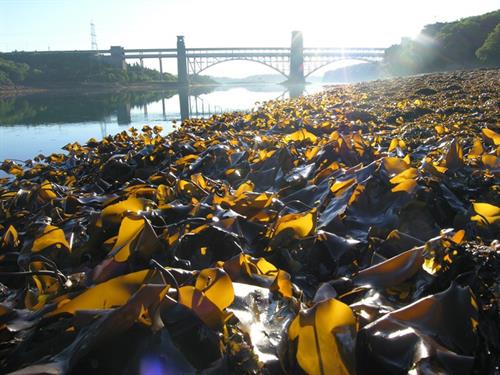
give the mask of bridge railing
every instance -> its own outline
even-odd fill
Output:
[[[383,58],[384,54],[382,53],[357,52],[349,52],[341,51],[339,52],[325,52],[320,54],[314,53],[309,53],[305,52],[303,57],[326,57],[324,58],[333,57],[343,57],[347,58],[352,57],[366,57]]]
[[[236,57],[236,56],[245,57],[251,56],[258,57],[278,57],[289,56],[291,48],[271,47],[225,47],[223,48],[190,48],[186,49],[187,57],[225,57],[229,55]],[[373,55],[384,55],[385,48],[364,48],[358,47],[356,48],[304,48],[303,51],[304,56],[320,55],[327,56],[337,56],[358,54]],[[125,58],[130,59],[153,58],[177,58],[177,49],[173,48],[151,48],[147,49],[123,49]],[[109,56],[112,50],[62,50],[60,51],[22,51],[6,52],[3,54],[20,53],[43,54],[96,54],[104,56]]]
[[[202,52],[194,54],[189,52],[185,55],[189,58],[222,58],[226,57],[230,58],[243,57],[288,57],[290,53],[286,52],[251,52],[236,51],[232,52],[210,52],[202,53]]]
[[[196,48],[194,49],[186,49],[186,53],[188,57],[220,57],[240,55],[243,56],[253,56],[257,57],[268,56],[284,56],[290,54],[290,48]]]
[[[4,52],[0,52],[2,54],[7,54],[5,55],[14,54],[41,54],[45,55],[54,54],[104,54],[110,54],[110,50],[58,50],[38,51],[34,50],[36,51],[18,51]]]
[[[260,48],[256,47],[232,48],[226,47],[224,48],[190,48],[186,49],[186,56],[189,58],[212,58],[235,57],[285,57],[290,55],[290,48],[280,48],[272,47]],[[360,48],[304,48],[303,51],[304,56],[316,56],[320,55],[325,57],[342,56],[383,56],[385,49],[381,48]],[[126,58],[134,59],[149,58],[177,58],[177,49],[124,49]]]
[[[358,51],[356,50],[363,51],[383,51],[386,49],[384,48],[364,47],[327,47],[323,48],[319,47],[313,47],[315,48],[308,47],[310,48],[305,48],[302,50],[307,51],[330,51],[334,50],[336,51],[340,50],[347,51]]]
[[[385,49],[381,48],[304,48],[303,52],[305,56],[306,55],[325,55],[338,54],[342,55],[359,54],[380,55],[384,55]]]
[[[127,53],[159,53],[163,52],[168,53],[177,53],[177,49],[173,48],[153,48],[149,49],[124,49],[124,52]]]
[[[238,50],[260,50],[265,51],[270,50],[285,51],[285,50],[289,51],[291,49],[287,47],[221,47],[219,48],[186,48],[186,51],[194,51],[192,52],[201,51],[217,51]]]

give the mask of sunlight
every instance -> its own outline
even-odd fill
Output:
[[[254,75],[254,76],[258,75],[262,77],[255,77],[257,79],[261,80],[267,77],[276,76],[276,82],[282,82],[285,78],[280,75],[276,70],[257,62],[241,60],[236,60],[234,61],[227,61],[213,66],[202,72],[201,74],[209,75],[219,77],[244,78]]]
[[[416,374],[421,372],[488,374],[498,369],[498,310],[500,206],[498,201],[500,161],[498,119],[500,68],[500,0],[451,1],[422,0],[416,1],[255,0],[247,3],[230,0],[0,0],[0,89],[0,374],[64,373],[165,375],[170,374]]]
[[[414,40],[424,45],[430,46],[435,45],[437,44],[436,40],[433,38],[427,35],[421,33],[420,32]]]

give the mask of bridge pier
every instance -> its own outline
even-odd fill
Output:
[[[159,61],[159,68],[161,76],[162,81],[163,79],[163,70],[162,59],[160,56]]]
[[[185,48],[184,36],[177,36],[177,59],[178,81],[179,85],[188,85],[189,81],[187,67],[186,46]]]
[[[299,84],[290,85],[288,88],[290,98],[296,98],[302,96],[304,92],[305,86],[305,84]]]
[[[117,123],[120,125],[127,125],[131,123],[131,107],[130,103],[126,103],[124,104],[119,106],[117,112]]]
[[[127,66],[125,59],[125,51],[123,47],[119,46],[111,46],[110,49],[110,56],[108,59],[108,63],[113,66],[117,68],[122,70],[126,70]]]
[[[189,118],[190,111],[189,104],[189,89],[188,85],[180,85],[178,88],[179,101],[180,107],[181,120],[184,120]]]
[[[287,83],[305,83],[304,70],[303,44],[303,37],[301,31],[292,31],[292,35],[290,55],[290,72],[289,77]]]

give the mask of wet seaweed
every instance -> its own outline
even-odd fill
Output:
[[[336,87],[315,95],[287,100],[266,102],[250,114],[237,112],[184,121],[176,131],[164,136],[159,126],[128,130],[103,139],[65,145],[63,154],[41,155],[25,162],[5,161],[0,167],[13,177],[0,180],[0,368],[2,372],[33,373],[218,373],[360,374],[439,373],[476,374],[497,373],[500,360],[499,312],[500,226],[500,154],[498,69],[423,76]]]

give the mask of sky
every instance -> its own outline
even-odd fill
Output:
[[[112,45],[120,45],[126,48],[175,48],[176,35],[185,35],[186,47],[286,47],[290,45],[291,30],[300,30],[304,33],[304,47],[387,47],[400,41],[402,37],[415,37],[424,25],[440,21],[450,21],[495,10],[500,8],[500,0],[412,0],[408,1],[396,0],[236,0],[0,0],[0,51],[23,50],[91,49],[90,22],[94,22],[99,49],[107,49]],[[231,73],[234,68],[222,68],[235,63],[226,63],[214,68],[206,74],[220,75]],[[166,70],[170,69],[171,63],[166,63]]]

